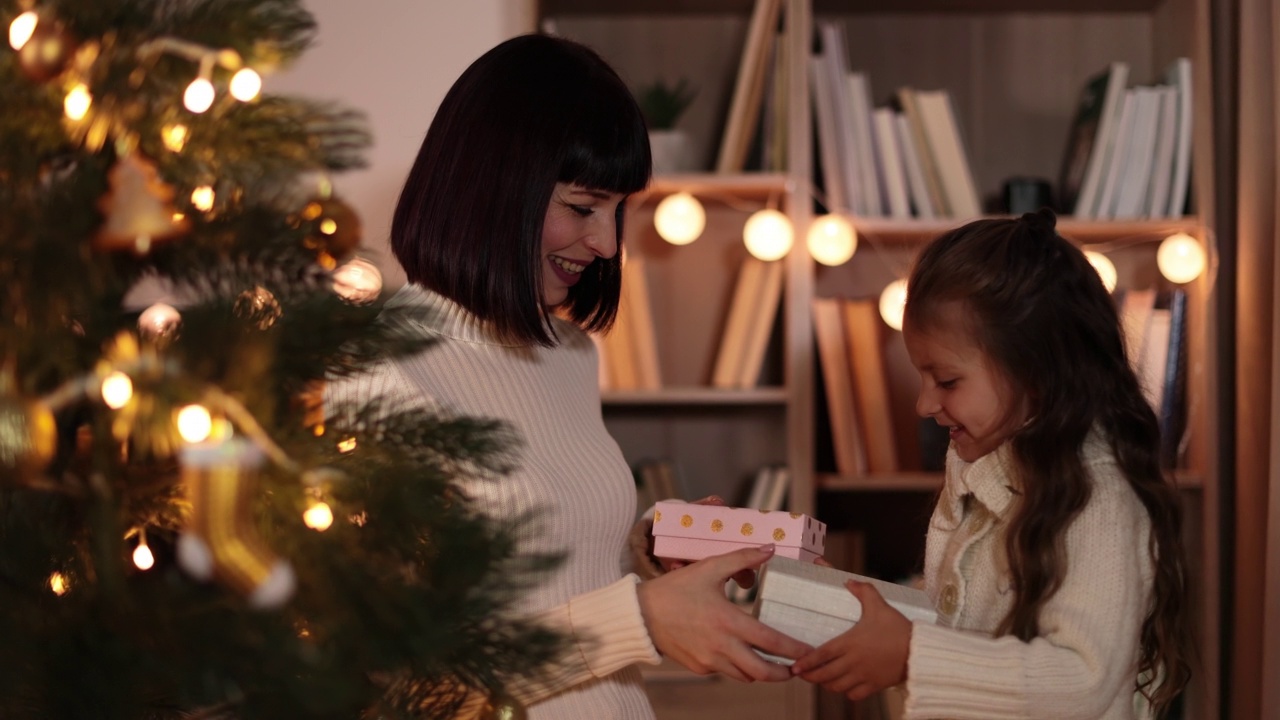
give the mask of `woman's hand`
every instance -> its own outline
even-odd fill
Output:
[[[812,648],[761,623],[728,600],[724,593],[724,585],[728,578],[743,571],[753,571],[773,555],[774,545],[755,549],[750,548],[704,559],[640,584],[637,590],[642,613],[655,646],[660,652],[699,674],[720,673],[744,682],[759,680],[782,681],[792,676],[788,668],[766,660],[755,652],[753,647],[781,657],[796,658],[811,652]]]
[[[872,584],[850,580],[845,585],[862,605],[861,618],[855,626],[797,660],[791,669],[793,673],[830,691],[846,695],[851,700],[862,700],[884,689],[902,683],[906,678],[912,626],[909,620],[886,602]]]

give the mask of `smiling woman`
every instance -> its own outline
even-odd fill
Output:
[[[632,473],[602,421],[595,347],[585,331],[607,331],[615,319],[621,288],[621,243],[626,197],[648,185],[652,169],[646,129],[637,104],[614,71],[586,46],[548,36],[522,36],[500,44],[473,63],[447,93],[419,151],[394,213],[391,245],[410,282],[387,303],[421,310],[409,331],[439,339],[430,349],[330,387],[330,401],[382,399],[388,407],[418,403],[459,415],[499,419],[524,442],[503,478],[470,477],[458,487],[513,534],[526,557],[559,556],[564,560],[519,598],[516,609],[564,637],[568,644],[554,667],[538,677],[485,679],[477,695],[504,690],[529,707],[529,718],[565,720],[653,718],[636,664],[658,662],[660,653],[701,673],[720,672],[741,680],[785,680],[787,669],[763,660],[751,647],[794,659],[808,647],[755,621],[725,599],[726,579],[767,561],[773,548],[748,549],[689,565],[646,581],[621,573],[619,560],[630,546],[636,507]]]

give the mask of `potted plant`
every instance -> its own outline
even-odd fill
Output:
[[[655,173],[670,173],[691,170],[688,133],[675,127],[679,119],[691,104],[696,93],[688,84],[687,79],[682,78],[672,86],[662,80],[655,81],[641,89],[636,98],[647,123]]]

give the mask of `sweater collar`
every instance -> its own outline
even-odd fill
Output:
[[[1006,442],[993,451],[972,462],[963,461],[953,449],[949,450],[947,459],[948,491],[958,502],[964,495],[971,495],[995,516],[1003,516],[1009,508],[1018,492],[1013,485],[1015,475],[1010,444]]]
[[[408,309],[413,319],[409,320],[411,324],[432,334],[475,344],[517,347],[521,344],[501,339],[490,323],[478,317],[456,302],[445,296],[413,283],[406,283],[387,301],[387,308]]]

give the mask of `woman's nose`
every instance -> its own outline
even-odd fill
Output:
[[[586,238],[585,244],[593,253],[599,257],[607,259],[611,258],[617,253],[618,247],[616,224],[611,220],[603,223],[598,227],[593,228]]]

